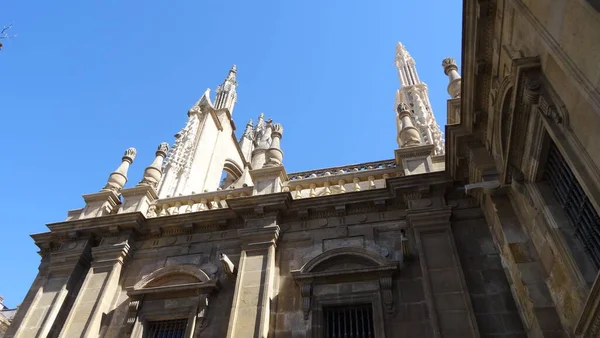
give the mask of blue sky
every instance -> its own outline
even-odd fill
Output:
[[[155,1],[89,0],[85,1],[5,0],[1,3],[0,24],[13,22],[12,32],[18,38],[5,40],[0,56],[0,111],[3,117],[1,138],[7,160],[1,177],[3,214],[1,222],[0,293],[10,307],[21,302],[36,274],[40,258],[29,234],[47,231],[45,224],[64,221],[68,210],[83,207],[81,195],[98,191],[105,183],[110,172],[116,168],[125,149],[132,146],[137,148],[138,155],[129,172],[129,186],[137,183],[160,141],[172,143],[174,134],[185,124],[187,111],[208,87],[213,89],[222,82],[232,64],[238,67],[238,101],[234,113],[239,135],[248,119],[255,119],[262,112],[284,126],[282,145],[286,170],[290,172],[393,158],[396,141],[394,94],[399,85],[393,61],[397,41],[402,41],[415,59],[421,80],[428,85],[433,108],[440,126],[446,124],[447,77],[442,73],[441,60],[449,55],[460,61],[461,41],[461,1],[426,0],[326,1]]]

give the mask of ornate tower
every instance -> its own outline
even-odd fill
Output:
[[[433,113],[428,95],[428,86],[420,80],[417,71],[415,61],[402,43],[398,42],[396,50],[395,62],[401,87],[396,93],[395,108],[402,103],[406,103],[411,114],[410,119],[419,132],[422,145],[434,145],[434,156],[442,155],[445,153],[443,135]],[[398,131],[400,134],[400,128],[402,124],[398,124],[399,128]],[[400,148],[404,147],[399,143]]]
[[[188,112],[188,119],[185,126],[175,135],[176,139],[164,163],[163,169],[164,175],[158,187],[158,196],[161,198],[178,196],[217,190],[224,180],[231,184],[237,183],[244,184],[236,181],[240,180],[248,162],[234,136],[235,127],[231,117],[237,97],[236,90],[236,66],[234,65],[229,72],[224,81],[216,90],[216,96],[214,105],[210,98],[210,89],[207,89],[200,99]],[[227,177],[222,177],[225,172]]]

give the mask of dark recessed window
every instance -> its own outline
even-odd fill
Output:
[[[590,201],[560,152],[554,143],[552,142],[549,148],[548,159],[545,169],[544,178],[552,187],[555,196],[574,227],[575,233],[578,238],[582,243],[586,252],[595,263],[596,267],[600,267],[600,218],[593,207]]]
[[[145,338],[184,338],[187,324],[187,319],[175,319],[177,320],[156,321],[152,321],[148,322],[147,329],[148,332]]]
[[[374,338],[373,317],[371,304],[361,304],[361,305],[326,307],[323,308],[324,322],[324,338],[342,338],[346,337],[365,338]]]

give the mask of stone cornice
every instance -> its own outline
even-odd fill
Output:
[[[157,199],[158,197],[155,189],[152,187],[148,185],[137,185],[135,186],[130,188],[126,188],[121,190],[121,195],[127,200],[128,197],[133,196],[144,195],[149,198],[153,200]]]
[[[230,209],[238,213],[244,214],[249,213],[254,213],[261,214],[266,212],[281,211],[287,210],[292,202],[292,198],[290,192],[284,192],[278,193],[251,196],[249,197],[232,199],[227,201]]]
[[[105,232],[114,232],[115,226],[118,230],[137,229],[145,222],[145,217],[139,212],[133,213],[125,213],[85,219],[67,221],[48,224],[47,225],[53,235],[63,235],[72,232],[76,232],[81,234],[86,233],[91,233],[95,234]],[[38,236],[43,234],[31,235],[36,239],[34,236]]]
[[[264,177],[268,177],[279,176],[282,182],[289,180],[287,174],[283,165],[280,166],[267,167],[252,170],[249,172],[254,182],[255,181],[260,178]]]
[[[349,204],[374,203],[377,208],[385,208],[387,200],[420,194],[430,195],[444,192],[447,187],[452,185],[452,179],[444,172],[435,172],[425,174],[387,178],[385,188],[367,190],[317,197],[293,200],[289,192],[250,196],[241,198],[232,198],[227,200],[228,207],[217,209],[151,218],[146,218],[141,212],[124,213],[48,224],[49,232],[31,235],[37,246],[46,251],[58,247],[62,244],[79,238],[121,234],[128,231],[141,236],[152,234],[159,236],[171,232],[165,230],[177,228],[193,232],[201,228],[207,231],[229,227],[235,227],[234,224],[242,224],[242,218],[246,220],[293,215],[313,209],[322,211],[328,209],[340,214],[345,214]]]
[[[402,162],[398,160],[411,157],[433,155],[434,145],[432,144],[424,144],[420,145],[411,147],[396,149],[395,152],[396,161],[400,163]]]
[[[420,191],[424,189],[438,188],[443,189],[453,186],[453,179],[444,171],[440,171],[423,174],[389,178],[387,181],[388,188],[393,192],[395,196],[398,196],[405,192],[414,191]]]
[[[226,190],[218,190],[210,192],[199,193],[191,195],[170,197],[166,198],[158,199],[155,203],[156,205],[160,205],[164,204],[173,205],[177,202],[179,202],[183,205],[187,204],[188,201],[199,201],[203,199],[210,201],[214,199],[215,197],[219,197],[225,200],[227,195],[237,195],[244,194],[248,196],[252,194],[252,187],[244,187],[242,188]]]
[[[389,199],[393,197],[389,190],[385,188],[375,189],[352,192],[347,192],[342,194],[338,194],[298,199],[293,201],[291,208],[297,210],[302,210],[319,207],[330,206],[343,205],[347,204]]]
[[[216,209],[197,212],[150,218],[145,221],[146,226],[137,230],[143,234],[151,230],[148,229],[159,228],[166,228],[180,226],[184,224],[203,223],[210,223],[214,222],[225,223],[229,220],[238,218],[238,216],[231,208],[225,208],[221,209]],[[239,199],[245,199],[244,197]],[[228,201],[232,201],[233,199]]]
[[[88,194],[86,194],[82,196],[84,200],[87,204],[98,201],[107,201],[111,202],[111,204],[115,205],[120,203],[119,197],[117,193],[111,190],[107,191],[102,191],[94,193]]]

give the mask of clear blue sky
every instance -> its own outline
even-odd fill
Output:
[[[460,61],[461,41],[461,1],[426,0],[326,1],[183,1],[92,1],[4,0],[0,6],[0,24],[12,22],[15,39],[5,40],[0,56],[0,111],[3,117],[1,138],[6,158],[1,183],[4,192],[0,201],[3,211],[0,223],[0,293],[10,307],[21,302],[36,274],[40,258],[29,234],[47,231],[46,224],[65,220],[68,210],[84,206],[81,195],[98,191],[118,164],[125,149],[131,146],[138,148],[138,156],[130,169],[128,186],[137,183],[160,141],[172,143],[174,134],[185,124],[187,111],[208,87],[213,89],[222,82],[232,64],[238,67],[238,101],[234,113],[239,135],[248,119],[255,119],[261,111],[283,125],[284,164],[289,172],[393,158],[396,145],[394,96],[399,84],[393,61],[397,41],[402,41],[416,60],[421,80],[428,84],[433,108],[440,125],[446,124],[447,77],[442,73],[441,60],[449,55]]]

